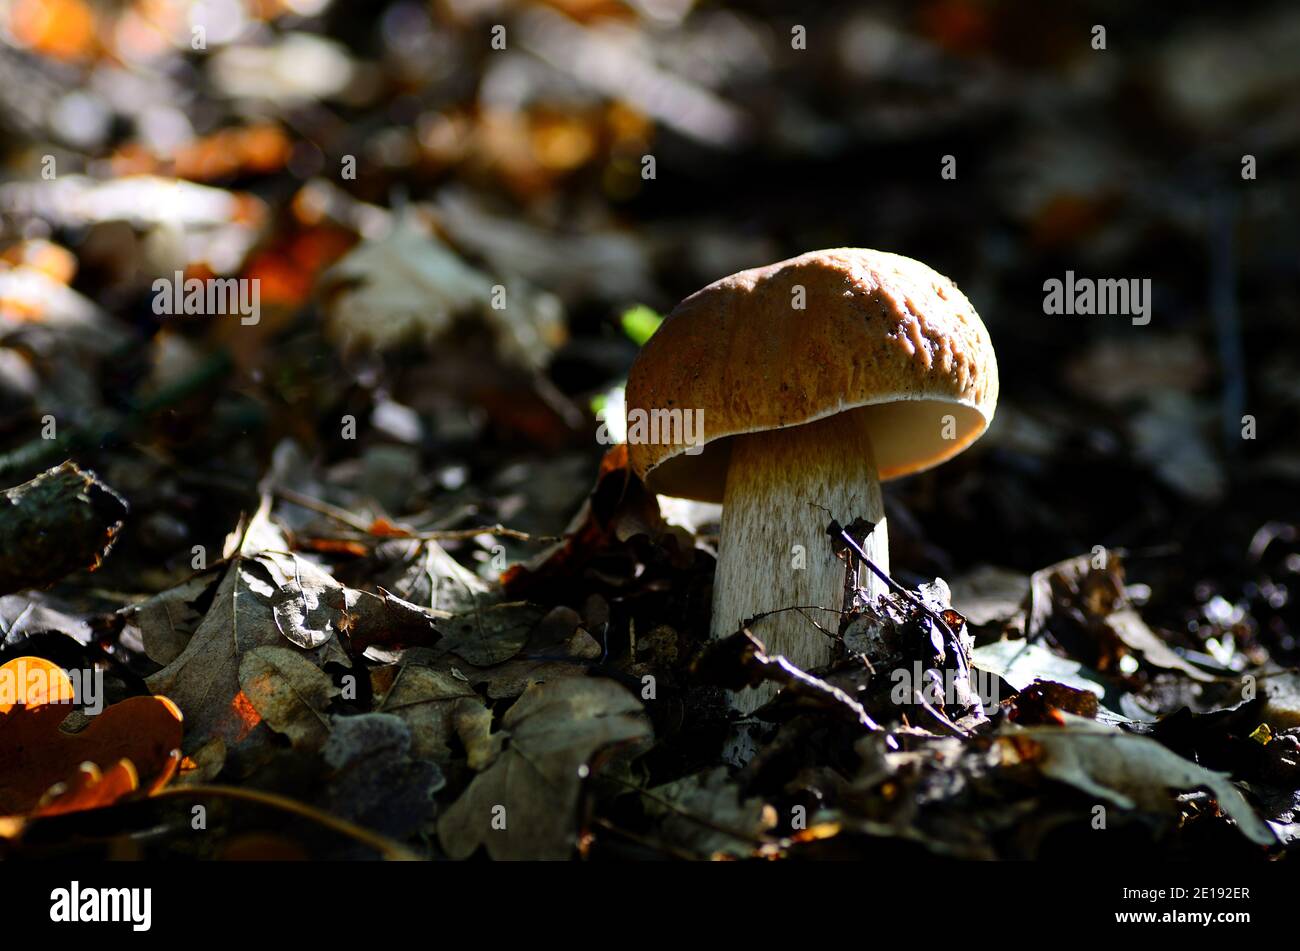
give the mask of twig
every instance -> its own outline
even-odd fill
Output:
[[[839,535],[850,548],[858,559],[864,564],[893,591],[927,616],[943,631],[947,647],[956,652],[960,652],[960,642],[945,620],[880,568],[868,557],[863,549],[844,527],[835,522],[835,526],[839,528]],[[913,690],[915,701],[932,717],[946,729],[951,730],[954,735],[968,737],[972,734],[959,727],[927,701],[918,689]]]
[[[927,701],[919,688],[913,687],[913,694],[914,702],[921,707],[938,723],[952,735],[969,738],[974,735],[961,728],[939,710],[934,707]]]
[[[411,536],[423,540],[467,540],[483,534],[514,539],[519,541],[541,543],[556,543],[564,540],[559,536],[533,535],[498,524],[455,530],[439,530],[416,532]]]
[[[622,837],[633,843],[642,847],[682,861],[698,861],[699,855],[656,840],[649,839],[617,826],[602,817],[597,816],[591,820],[592,824],[615,835]]]
[[[372,523],[367,522],[344,509],[327,502],[302,494],[287,488],[277,487],[273,493],[284,501],[297,506],[329,517],[367,535],[371,534],[370,529]]]
[[[395,861],[423,861],[420,857],[402,845],[382,835],[293,799],[264,791],[217,784],[195,784],[168,787],[152,794],[149,799],[221,797],[251,802],[292,814],[316,823],[379,852],[387,859]]]
[[[941,616],[927,606],[923,602],[876,565],[846,530],[841,526],[839,535],[850,547],[856,556],[893,591],[930,618],[944,633],[952,646],[959,643],[955,634]]]
[[[406,538],[425,541],[467,540],[483,534],[509,538],[525,542],[552,543],[562,540],[555,536],[536,536],[498,524],[468,528],[421,531],[398,525],[401,534],[383,537]],[[274,493],[284,501],[329,517],[368,536],[373,536],[372,527],[374,522],[367,522],[342,508],[286,488],[277,488]]]
[[[846,612],[835,609],[812,605],[798,605],[782,607],[758,613],[745,620],[737,630],[742,630],[756,622],[777,614],[792,611],[798,612],[806,620],[820,632],[833,640],[839,639],[838,634],[832,634],[804,613],[804,611],[822,611],[842,615]]]

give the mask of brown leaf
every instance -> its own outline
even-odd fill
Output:
[[[231,746],[246,738],[262,717],[240,686],[240,665],[244,654],[261,647],[284,647],[286,642],[316,644],[318,658],[349,662],[332,632],[323,639],[322,614],[330,609],[321,603],[321,592],[330,588],[319,568],[304,569],[305,561],[273,554],[286,546],[282,534],[266,519],[270,499],[264,499],[262,506],[233,546],[235,550],[208,611],[182,652],[167,666],[147,679],[151,690],[171,697],[186,715],[186,751],[194,750],[218,736]],[[294,576],[315,578],[316,596],[293,587]],[[335,612],[342,608],[342,586],[338,586],[340,600]]]
[[[576,810],[581,787],[601,751],[641,744],[653,735],[639,701],[618,683],[598,678],[567,678],[557,682],[531,685],[500,721],[508,740],[501,752],[439,820],[438,835],[444,849],[451,858],[466,859],[482,845],[493,859],[567,859],[576,847],[579,821]]]
[[[439,647],[456,654],[475,666],[487,667],[504,662],[519,653],[527,642],[530,634],[546,614],[543,608],[523,602],[509,602],[475,609],[444,622],[443,627],[447,633]]]
[[[428,667],[413,665],[379,668],[372,672],[372,683],[376,697],[376,711],[396,715],[407,724],[411,731],[412,757],[446,763],[450,758],[451,752],[448,742],[455,732],[455,720],[464,706],[485,711],[483,702],[469,684],[445,672]]]
[[[319,748],[329,736],[329,717],[325,710],[338,691],[328,675],[300,653],[286,647],[265,646],[255,648],[244,654],[240,662],[239,679],[243,693],[272,730],[287,735],[295,746],[310,749]]]
[[[142,645],[147,655],[157,663],[167,665],[180,655],[202,619],[202,614],[193,606],[218,580],[219,572],[204,572],[178,585],[119,611],[129,626],[138,628]]]

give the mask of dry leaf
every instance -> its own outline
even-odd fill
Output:
[[[506,361],[534,369],[544,365],[551,351],[563,341],[563,316],[557,299],[516,284],[504,284],[466,264],[450,249],[408,220],[397,223],[386,237],[361,243],[321,276],[321,289],[326,301],[327,332],[345,351],[361,346],[380,351],[414,341],[434,342],[447,335],[459,318],[478,318],[489,330]]]
[[[455,732],[455,718],[464,706],[485,710],[482,700],[467,683],[439,670],[414,664],[380,668],[372,672],[372,683],[376,699],[376,711],[399,717],[410,728],[412,756],[444,763],[450,759],[451,752],[448,742]]]
[[[328,676],[303,655],[286,647],[265,646],[252,649],[242,656],[239,668],[239,681],[244,695],[272,730],[287,735],[295,746],[314,749],[322,745],[329,735],[329,716],[325,711],[338,690]]]
[[[726,855],[741,857],[753,854],[766,832],[776,825],[775,811],[759,797],[742,799],[739,785],[730,777],[726,767],[716,767],[655,788],[644,800],[645,811],[659,820],[662,834],[667,841],[703,857]]]
[[[55,664],[38,657],[20,657],[0,667],[0,680],[6,694],[0,701],[0,815],[74,811],[103,805],[139,789],[141,779],[149,790],[170,778],[179,760],[172,754],[182,743],[182,718],[177,706],[165,697],[132,697],[104,709],[80,733],[65,733],[58,728],[72,710],[73,687],[66,673]],[[87,762],[97,768],[82,769]],[[100,775],[100,764],[108,770]]]
[[[519,653],[527,642],[530,634],[546,613],[545,609],[523,602],[508,602],[472,610],[444,622],[442,626],[446,633],[439,646],[476,666],[487,667],[504,662]]]
[[[579,820],[576,810],[580,790],[601,751],[643,743],[653,735],[638,699],[613,681],[595,678],[567,678],[558,682],[530,686],[502,719],[501,726],[508,739],[503,749],[438,822],[438,838],[451,858],[466,859],[482,845],[493,859],[568,859],[576,845]]]
[[[1002,740],[1019,746],[1027,739],[1042,751],[1038,765],[1044,776],[1070,785],[1122,809],[1140,808],[1167,813],[1172,807],[1171,791],[1187,791],[1200,788],[1210,790],[1224,813],[1235,820],[1241,833],[1261,846],[1274,846],[1277,840],[1267,824],[1255,812],[1225,774],[1208,770],[1175,754],[1153,739],[1112,730],[1083,725],[1068,727],[1034,727],[1004,732]]]
[[[202,619],[202,615],[193,605],[219,580],[220,572],[205,572],[143,601],[119,610],[129,626],[138,629],[141,643],[147,655],[158,664],[170,664],[183,651]]]
[[[269,498],[264,498],[260,509],[232,546],[233,555],[209,610],[184,649],[167,667],[148,678],[150,689],[170,696],[185,714],[187,727],[185,742],[187,751],[195,749],[217,736],[231,746],[246,737],[262,717],[240,690],[240,663],[245,654],[257,648],[283,646],[286,638],[279,627],[274,609],[283,562],[260,558],[259,553],[287,547],[281,534],[268,522]],[[346,663],[347,657],[333,637],[317,649],[321,657]],[[287,618],[291,612],[285,610],[280,616]]]

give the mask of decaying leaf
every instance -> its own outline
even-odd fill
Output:
[[[602,459],[595,486],[586,502],[570,521],[562,540],[539,553],[527,562],[513,565],[501,575],[501,583],[509,597],[525,597],[536,591],[543,591],[558,579],[578,575],[595,555],[614,541],[624,541],[640,534],[657,535],[667,530],[662,520],[657,499],[630,471],[626,444],[618,444],[610,448]]]
[[[524,602],[509,602],[472,610],[454,618],[444,624],[447,634],[441,644],[443,648],[463,658],[473,665],[485,667],[504,662],[518,653],[528,641],[529,635],[546,613],[544,609]]]
[[[243,656],[256,648],[282,646],[287,638],[277,623],[275,608],[280,573],[278,563],[259,559],[259,552],[287,548],[282,535],[268,522],[269,498],[264,498],[261,508],[235,543],[235,552],[214,597],[212,606],[181,653],[167,667],[148,678],[150,689],[170,696],[187,716],[186,749],[192,751],[218,735],[230,746],[244,738],[261,719],[256,709],[240,691],[240,667]],[[317,649],[324,656],[346,663],[346,656],[332,638]]]
[[[138,629],[141,642],[147,655],[157,663],[167,665],[180,655],[202,619],[202,615],[194,604],[216,584],[220,576],[219,572],[204,572],[176,586],[120,611],[129,626]]]
[[[338,691],[328,675],[300,653],[286,647],[264,646],[251,649],[242,656],[239,669],[239,681],[244,695],[264,721],[275,731],[287,735],[295,745],[310,749],[319,747],[328,736],[329,718],[326,709]]]
[[[1010,720],[1022,726],[1063,723],[1063,712],[1088,719],[1097,719],[1101,707],[1097,695],[1087,690],[1078,689],[1050,681],[1038,680],[1019,692],[1009,708]]]
[[[743,798],[739,786],[723,766],[653,788],[645,798],[644,809],[658,819],[663,838],[672,844],[702,857],[721,855],[739,857],[752,855],[762,843],[764,834],[776,825],[776,811],[759,797]]]
[[[131,760],[121,759],[104,771],[92,762],[82,762],[67,781],[55,784],[41,798],[28,817],[48,816],[88,810],[110,805],[134,793],[139,787],[138,776]],[[159,775],[170,776],[170,769]]]
[[[487,706],[479,704],[458,704],[455,710],[454,723],[456,733],[466,750],[467,762],[471,769],[480,772],[493,762],[503,749],[509,734],[492,732],[492,712]]]
[[[1116,554],[1100,551],[1095,554],[1076,556],[1033,573],[1026,605],[1025,634],[1030,640],[1047,630],[1075,656],[1092,661],[1097,670],[1106,671],[1123,652],[1131,652],[1153,666],[1181,672],[1194,680],[1206,682],[1214,678],[1182,658],[1145,625],[1127,599],[1122,562]]]
[[[173,697],[187,717],[186,749],[194,749],[214,737],[221,737],[229,745],[240,741],[257,723],[255,712],[236,702],[239,692],[239,664],[244,653],[260,646],[273,646],[283,639],[275,626],[268,599],[272,590],[269,580],[252,559],[240,558],[230,565],[214,599],[213,605],[184,649],[167,667],[147,679],[151,689]]]
[[[335,634],[333,623],[342,605],[341,585],[325,571],[307,560],[294,555],[283,555],[273,551],[258,555],[260,564],[272,575],[276,588],[271,597],[275,624],[287,640],[304,649],[314,649],[328,642]]]
[[[1060,657],[1041,645],[1021,640],[1007,640],[977,647],[972,653],[972,662],[974,666],[999,676],[1017,690],[1023,690],[1037,680],[1053,681],[1076,689],[1090,691],[1100,698],[1105,697],[1107,690],[1095,674],[1076,661]]]
[[[295,647],[307,652],[302,662],[315,669],[330,661],[350,667],[350,659],[339,638],[345,635],[358,652],[372,646],[398,649],[437,642],[439,635],[430,613],[389,593],[362,592],[342,585],[320,566],[287,551],[287,540],[268,518],[268,498],[236,542],[225,573],[205,617],[177,655],[168,657],[180,637],[167,628],[171,616],[152,615],[162,631],[147,637],[160,648],[156,659],[168,665],[149,679],[154,689],[173,696],[188,716],[187,749],[194,749],[216,736],[233,745],[246,736],[262,717],[274,728],[295,735],[297,741],[308,741],[308,733],[281,730],[240,687],[242,678],[261,667],[240,672],[244,656],[261,648]],[[309,731],[312,745],[324,740],[314,728]],[[471,637],[471,648],[480,643]]]
[[[464,706],[485,709],[481,700],[468,683],[442,671],[429,667],[411,664],[377,668],[371,674],[377,712],[397,716],[410,730],[409,742],[413,757],[445,763],[450,756],[449,740],[455,733],[455,718]]]
[[[490,591],[489,586],[476,575],[459,564],[436,541],[394,540],[386,545],[404,550],[398,565],[378,578],[378,584],[402,599],[432,611],[461,613],[470,609]]]
[[[344,608],[336,613],[333,626],[342,633],[346,631],[355,650],[364,650],[372,646],[391,649],[424,646],[437,642],[442,635],[434,625],[434,617],[430,612],[383,589],[377,594],[343,587],[340,594]]]
[[[1023,573],[988,565],[984,565],[953,580],[950,585],[953,607],[974,627],[1007,620],[1014,616],[1024,602],[1029,586],[1029,578]]]
[[[529,684],[563,677],[584,675],[587,668],[600,659],[604,653],[600,644],[584,629],[578,628],[562,643],[534,646],[531,640],[526,650],[503,663],[484,668],[467,665],[458,669],[474,685],[485,684],[487,696],[493,700],[518,697]]]
[[[327,302],[327,330],[346,349],[360,345],[382,350],[413,341],[433,342],[447,335],[459,318],[478,318],[489,329],[504,356],[518,365],[537,368],[563,339],[562,311],[557,299],[516,284],[510,287],[471,267],[445,245],[408,220],[396,224],[386,237],[361,243],[322,276],[322,291]]]
[[[1138,654],[1149,664],[1165,669],[1179,671],[1195,681],[1210,682],[1214,680],[1214,676],[1194,666],[1171,649],[1142,619],[1135,609],[1123,608],[1110,613],[1102,622],[1126,647]]]
[[[601,752],[643,743],[652,733],[638,700],[617,683],[599,678],[567,678],[553,683],[531,685],[503,717],[501,727],[509,742],[438,822],[438,836],[444,850],[452,858],[466,858],[483,845],[493,859],[567,859],[576,845],[579,821],[576,811],[580,791]]]
[[[394,837],[403,838],[417,831],[434,810],[433,795],[445,782],[440,770],[434,763],[423,761],[412,749],[412,736],[406,724],[397,717],[382,712],[336,718],[331,734],[321,753],[332,770],[324,800],[330,811]]]
[[[1269,848],[1277,843],[1275,836],[1225,774],[1208,770],[1175,754],[1152,739],[1084,724],[1066,728],[1050,727],[1010,728],[1001,741],[1022,748],[1026,740],[1040,751],[1037,762],[1044,776],[1070,785],[1122,809],[1140,808],[1167,813],[1172,805],[1171,792],[1202,788],[1209,790],[1227,816],[1235,820],[1241,833],[1258,844]]]

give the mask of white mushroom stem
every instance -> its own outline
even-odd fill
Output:
[[[826,529],[832,518],[846,526],[859,516],[877,524],[863,546],[866,555],[885,572],[889,571],[887,534],[878,475],[870,439],[860,414],[848,412],[806,425],[737,437],[732,448],[724,496],[719,554],[714,583],[712,637],[725,637],[737,631],[745,619],[773,611],[749,627],[772,655],[781,654],[804,670],[829,662],[846,596],[847,561],[835,556]],[[769,683],[735,694],[734,706],[747,714],[771,699],[778,688]],[[882,582],[864,566],[855,580],[873,598],[887,590]]]

